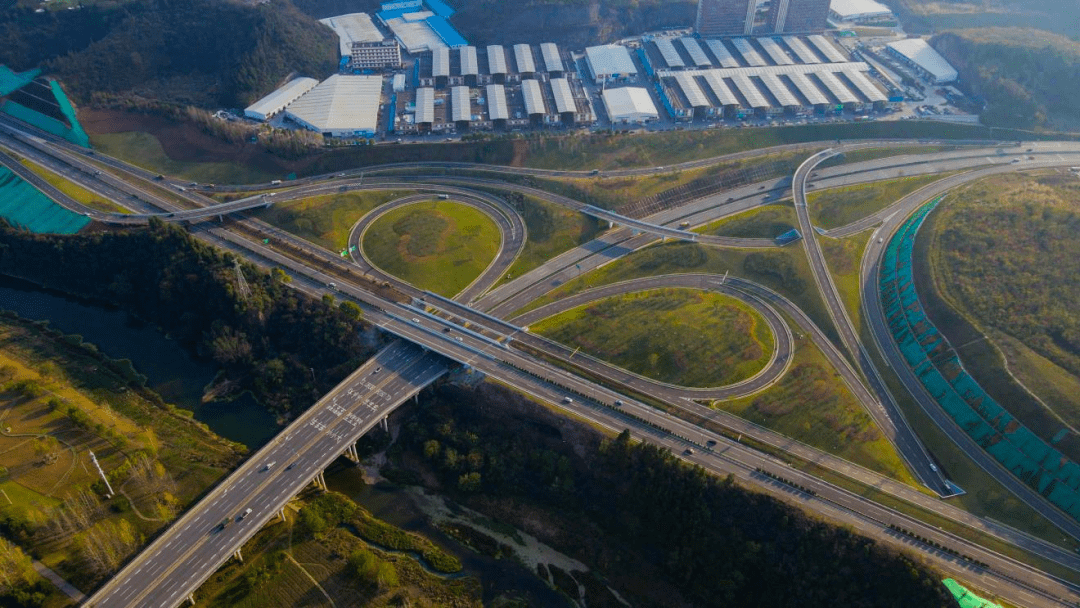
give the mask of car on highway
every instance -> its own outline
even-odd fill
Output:
[[[614,405],[614,406],[619,407],[623,406],[624,404],[622,400],[615,400]]]
[[[571,404],[574,400],[570,397],[568,396],[563,398],[563,403]]]
[[[221,531],[225,529],[232,523],[232,518],[226,517],[214,528],[218,531]]]
[[[684,454],[687,455],[694,455],[695,453],[693,449],[694,448],[687,448],[684,450]]]
[[[276,461],[273,461],[268,463],[264,466],[263,471],[267,471],[271,469],[276,463]]]
[[[419,318],[414,317],[410,320],[414,323],[420,323],[420,322]]]
[[[240,514],[237,519],[239,521],[244,519],[252,512],[252,508],[248,508]]]

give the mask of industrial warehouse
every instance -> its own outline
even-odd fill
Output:
[[[821,33],[704,38],[690,35],[648,35],[614,44],[595,45],[573,53],[555,43],[471,46],[447,21],[454,11],[444,3],[421,0],[386,2],[374,17],[357,12],[321,20],[338,34],[341,52],[341,73],[319,85],[310,78],[296,78],[247,109],[244,116],[279,126],[315,130],[328,137],[381,139],[430,134],[453,135],[469,131],[520,131],[538,129],[613,128],[617,126],[735,121],[773,121],[780,117],[867,115],[889,111],[905,98],[899,84]],[[918,38],[890,45],[888,51],[935,82],[949,82],[951,67],[934,62],[934,51]],[[852,6],[869,14],[878,10],[864,2],[834,3],[848,17]]]

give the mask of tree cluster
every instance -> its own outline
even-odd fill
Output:
[[[149,228],[71,237],[28,234],[8,229],[0,230],[0,272],[28,279],[73,294],[109,302],[163,328],[172,337],[212,359],[245,389],[253,390],[262,403],[287,416],[299,411],[334,385],[372,353],[378,339],[363,339],[363,324],[354,311],[319,302],[285,286],[280,274],[269,274],[194,239],[182,229],[154,220]],[[245,277],[249,292],[240,291],[239,272]]]
[[[532,416],[521,416],[499,400],[517,399],[486,386],[473,391],[445,386],[409,420],[399,439],[428,460],[444,487],[455,488],[463,471],[478,471],[483,502],[500,497],[548,507],[598,529],[611,546],[631,547],[657,566],[665,584],[678,588],[694,606],[770,607],[787,605],[871,607],[896,606],[945,607],[955,605],[935,574],[915,561],[848,530],[818,521],[791,506],[709,474],[699,467],[687,466],[664,449],[631,441],[628,433],[588,445]],[[454,492],[467,501],[471,495],[461,488]]]
[[[70,93],[87,100],[93,92],[138,93],[154,98],[203,105],[245,106],[271,90],[293,72],[319,78],[334,72],[338,58],[338,43],[332,31],[297,10],[288,0],[278,0],[256,5],[208,0],[133,0],[122,4],[96,3],[82,6],[79,10],[40,14],[18,9],[0,11],[0,39],[6,40],[0,61],[17,69],[44,67],[61,78]]]

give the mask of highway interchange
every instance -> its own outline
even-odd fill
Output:
[[[507,346],[509,340],[522,341],[533,337],[515,324],[499,320],[499,313],[494,317],[484,314],[482,310],[491,312],[512,306],[507,304],[523,292],[544,293],[565,280],[567,267],[585,266],[579,273],[598,266],[655,241],[658,237],[647,234],[634,235],[631,229],[620,228],[610,231],[595,243],[571,251],[541,268],[502,286],[477,299],[491,285],[484,282],[502,276],[501,272],[484,272],[485,280],[474,283],[475,291],[457,302],[442,301],[430,296],[424,301],[431,306],[412,308],[380,299],[352,285],[340,284],[341,296],[356,296],[366,307],[369,319],[391,332],[462,362],[538,397],[547,400],[614,431],[630,426],[636,436],[670,446],[684,457],[718,473],[731,473],[768,491],[866,531],[869,535],[897,543],[914,543],[910,538],[899,538],[881,524],[900,522],[905,529],[917,530],[920,536],[938,539],[944,544],[990,566],[989,572],[950,555],[927,553],[927,546],[918,546],[936,565],[966,580],[974,580],[980,587],[1023,605],[1062,605],[1056,597],[1075,602],[1080,596],[1076,588],[1014,561],[985,550],[975,544],[939,531],[791,468],[772,457],[733,441],[724,435],[707,430],[629,398],[614,390],[591,382]],[[209,498],[199,503],[177,522],[90,600],[93,605],[174,605],[181,600],[233,552],[223,548],[242,545],[241,530],[257,529],[255,524],[271,519],[276,511],[266,508],[276,501],[271,491],[242,527],[232,526],[223,531],[235,536],[221,536],[220,545],[211,540],[185,547],[182,553],[171,553],[180,550],[178,544],[163,550],[163,541],[196,516],[206,526],[215,519],[210,516],[226,505],[204,505]],[[881,478],[870,472],[822,453],[739,420],[723,419],[720,425],[727,430],[741,428],[755,434],[770,445],[781,445],[790,453],[836,467],[849,477],[878,482],[917,504],[920,496],[923,503],[934,504],[934,510],[966,525],[997,537],[1074,568],[1078,567],[1075,557],[1062,550],[999,525],[974,517],[944,503],[927,498],[911,488]],[[326,285],[336,279],[297,260],[268,249],[223,228],[196,225],[192,228],[200,237],[243,254],[257,263],[282,267],[295,276],[298,287],[317,294],[325,291]],[[749,187],[742,192],[723,193],[724,199],[733,198],[737,204],[698,201],[659,218],[651,217],[648,221],[659,224],[680,221],[690,213],[695,219],[692,225],[704,224],[710,215],[714,219],[761,203],[759,190]],[[396,342],[383,356],[400,357],[403,372],[399,375],[403,394],[427,384],[427,376],[416,372],[417,368],[405,366],[405,361],[420,361],[433,355],[423,355],[421,350],[409,356],[407,342]],[[135,566],[143,567],[164,555],[187,555],[194,565],[187,578],[179,575],[159,576],[149,581],[139,575],[149,570],[135,571]],[[815,184],[823,188],[836,181],[865,179],[874,174],[889,173],[890,164],[875,160],[863,175],[856,171],[857,164],[822,171]],[[82,183],[122,204],[130,204],[130,184],[122,180],[102,186],[100,179],[85,168],[74,172]],[[728,281],[732,292],[738,292],[765,307],[778,306],[776,294],[762,292],[760,287],[732,277]],[[957,167],[947,159],[939,159],[923,164],[944,166],[939,171],[949,171],[989,164],[998,165],[997,170],[1010,170],[1008,157],[991,153],[981,155],[986,162],[974,163],[977,155],[969,155],[969,165]],[[711,283],[715,289],[723,277],[698,276],[692,279],[687,277],[654,277],[653,282],[629,287],[633,289],[670,285],[687,285],[696,280],[699,287]],[[1056,166],[1080,163],[1075,147],[1056,146],[1040,153],[1045,155],[1043,165]],[[503,233],[503,251],[514,251],[525,239],[523,225],[515,246],[513,223],[505,208],[488,210],[505,218],[508,223],[500,223]],[[291,482],[279,465],[267,472],[279,471],[268,486],[276,487],[282,496],[309,481],[311,476],[298,475]],[[229,488],[242,483],[252,475],[250,468],[260,466],[261,451],[218,488]],[[70,165],[72,152],[57,152],[53,147],[41,145],[50,148],[48,153],[36,148],[37,160],[50,165]],[[174,212],[175,204],[147,195],[145,188],[134,193],[151,207],[156,207],[163,216]],[[803,315],[800,319],[798,311],[784,310],[805,331],[827,343],[826,335]],[[902,202],[889,208],[888,220],[895,224],[926,197],[918,201]],[[846,367],[851,376],[845,379],[848,384],[862,386],[863,380],[840,355],[840,360],[834,362],[840,372]],[[783,483],[759,473],[759,469],[814,490],[815,495],[804,494]],[[640,388],[629,378],[611,380],[611,386],[630,386],[635,392],[652,396],[653,386]],[[323,459],[334,459],[348,443],[325,434],[323,441],[337,441],[329,454],[324,447]],[[292,449],[296,434],[294,424],[263,450],[285,441]],[[683,396],[664,395],[659,399],[666,402],[679,401],[678,408],[691,408],[695,405]],[[312,256],[341,263],[332,252],[316,252],[310,244],[297,244],[311,250]],[[305,415],[326,415],[330,410],[325,398]],[[321,185],[314,181],[288,196],[308,196]],[[902,166],[908,171],[919,171],[919,163],[891,165],[892,175]],[[1063,522],[1062,528],[1075,537],[1077,533],[1075,522]],[[131,594],[137,586],[144,602],[131,603]],[[332,188],[348,185],[347,180],[335,176]],[[864,389],[860,399],[869,407],[868,399],[875,399]],[[327,398],[350,388],[348,380]],[[709,449],[698,449],[692,454],[684,453],[688,445]],[[4,143],[13,148],[26,142],[13,142],[6,137]],[[138,176],[138,170],[129,169],[130,174],[145,180],[147,175]],[[426,314],[436,307],[442,309],[444,314]],[[468,320],[472,329],[462,328],[461,320]],[[565,403],[566,396],[575,395],[573,404]],[[864,277],[873,268],[864,262]],[[612,407],[616,399],[623,401],[624,406]],[[193,203],[207,205],[209,201],[194,199]],[[797,193],[801,178],[797,173],[795,182]],[[927,172],[933,172],[933,166],[921,167]],[[868,259],[874,250],[872,246],[867,252]],[[499,257],[492,264],[503,264]],[[237,508],[242,505],[232,504],[228,508]],[[901,421],[897,428],[907,428]],[[380,187],[367,183],[364,187]],[[114,189],[110,194],[100,191]],[[774,188],[784,188],[779,182]],[[887,234],[884,227],[878,233]],[[713,416],[719,412],[707,410]],[[391,367],[386,372],[396,373]],[[826,171],[835,171],[831,177]],[[464,306],[472,301],[473,307]],[[30,152],[24,148],[19,153]]]

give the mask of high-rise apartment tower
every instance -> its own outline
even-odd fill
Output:
[[[825,29],[831,0],[771,0],[766,23],[765,32],[770,33],[805,33],[820,32]]]
[[[702,37],[739,36],[752,34],[756,4],[756,0],[699,0],[695,28],[697,33]]]

